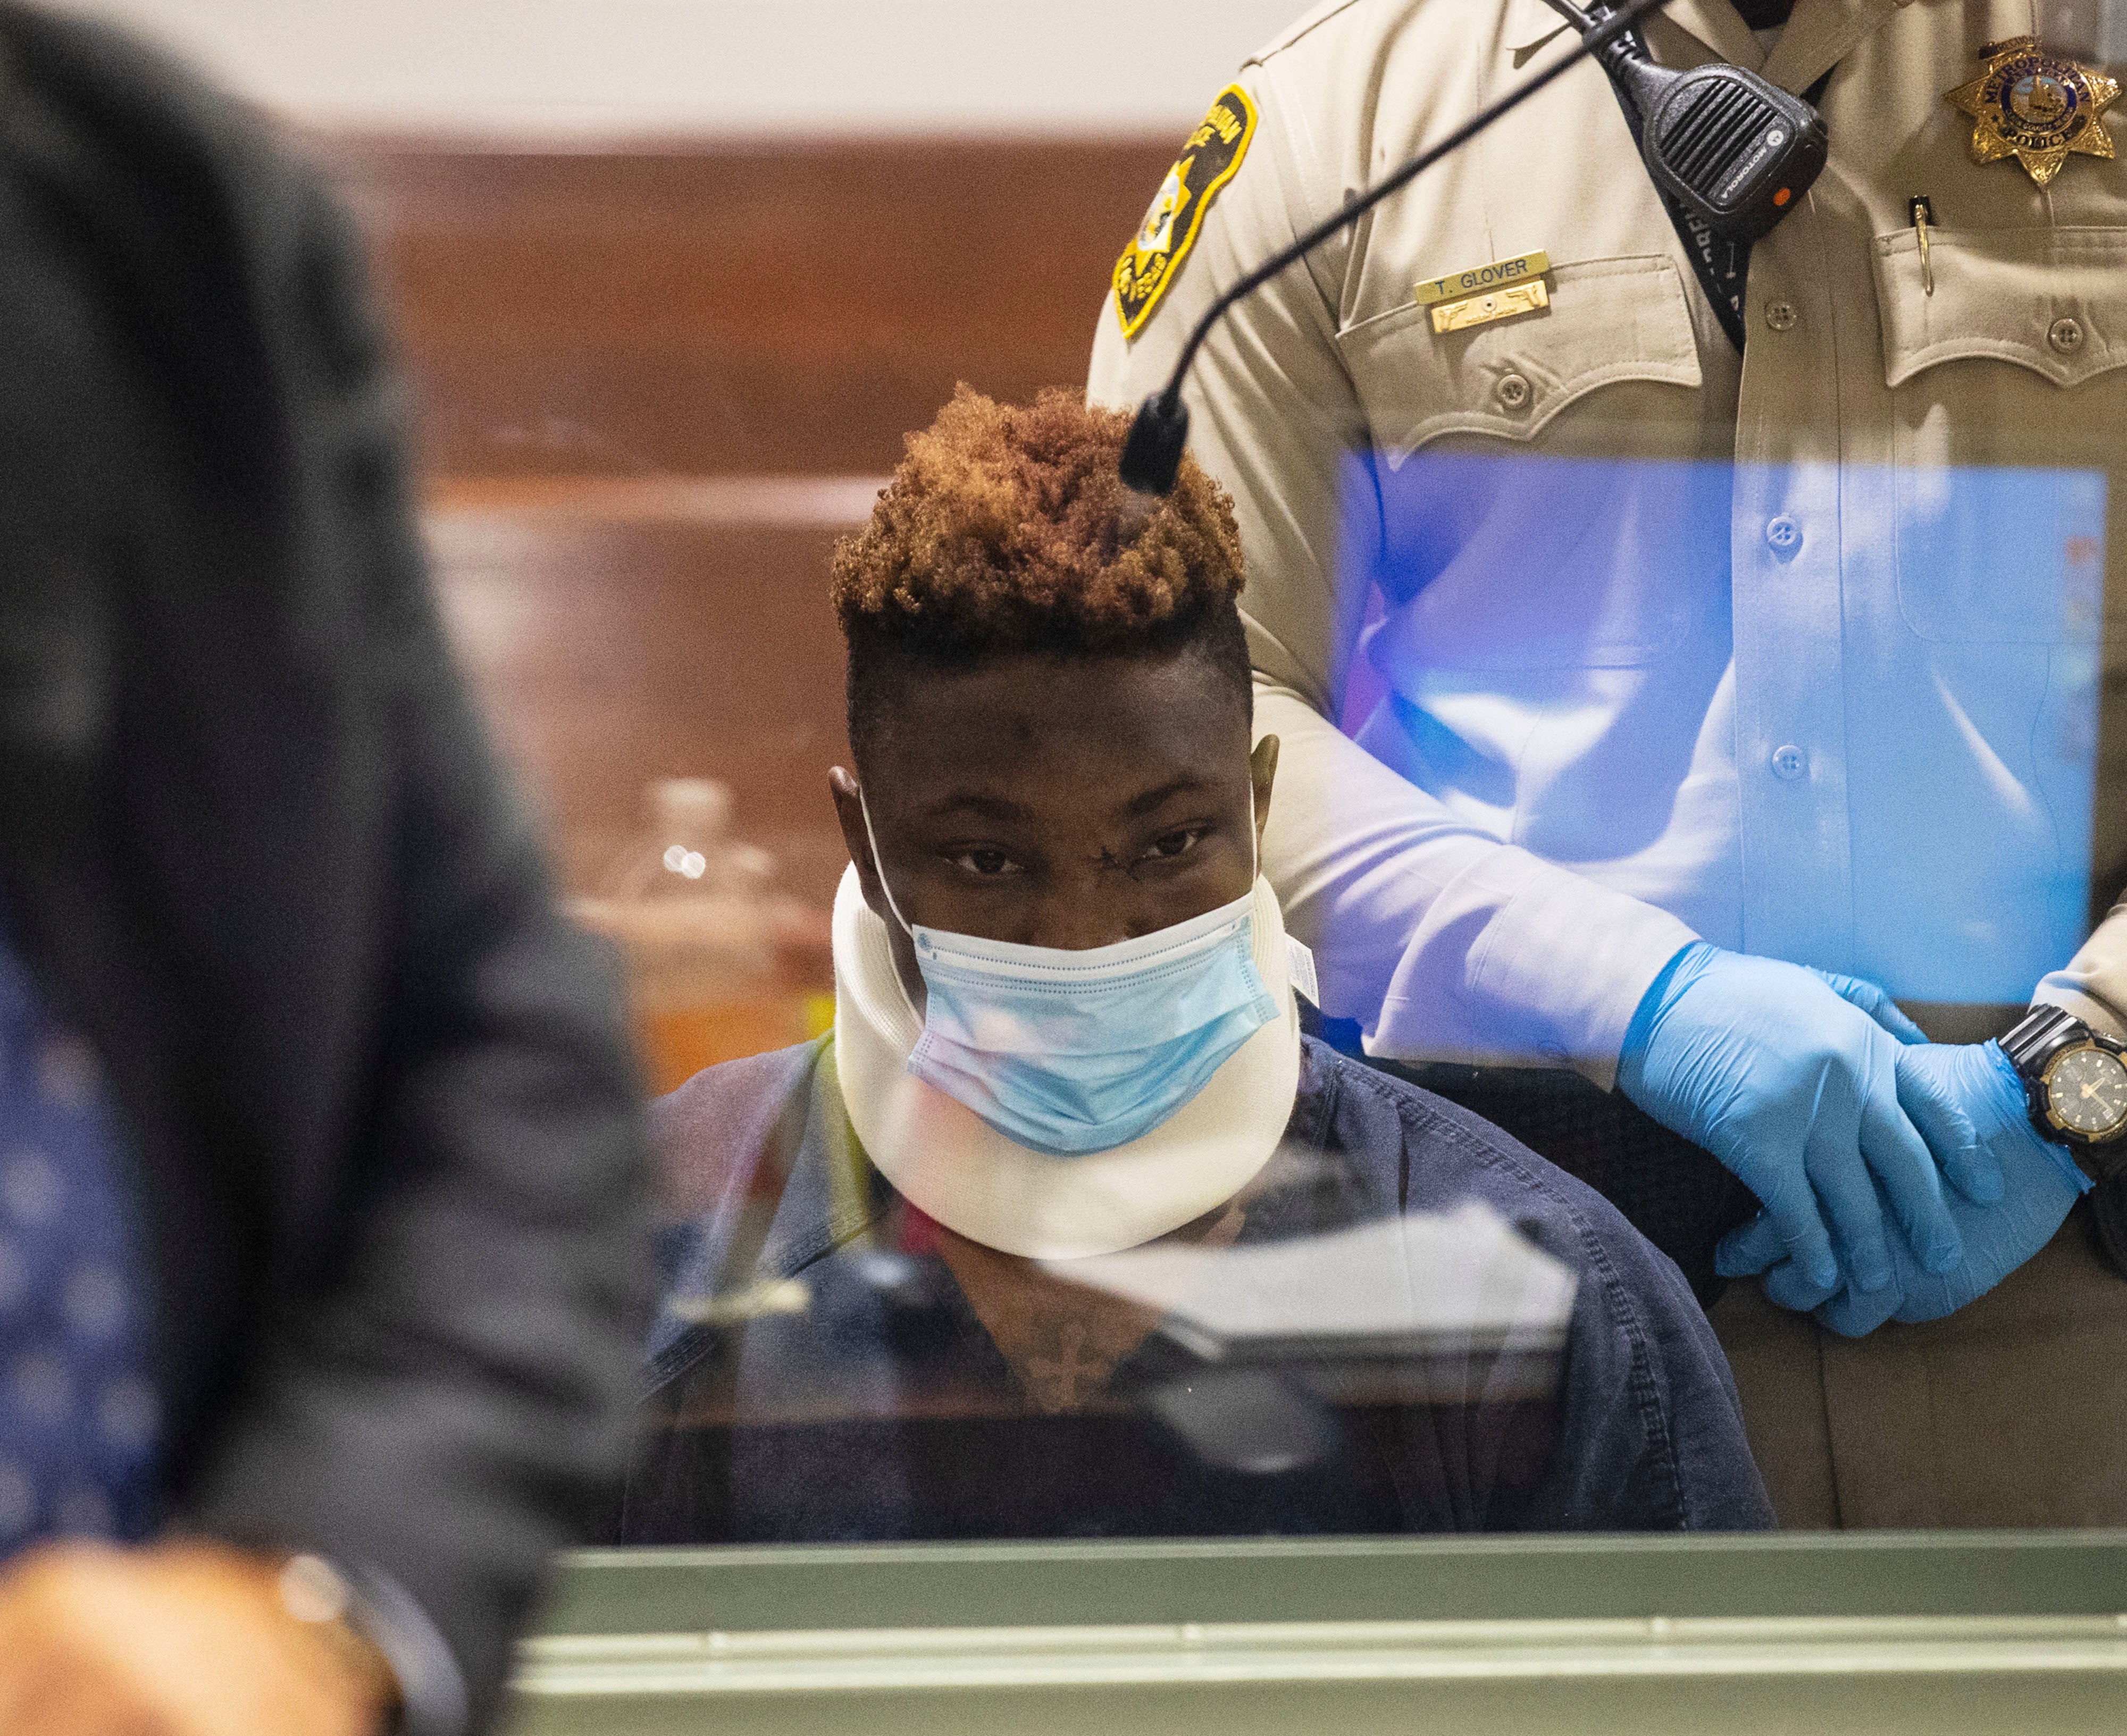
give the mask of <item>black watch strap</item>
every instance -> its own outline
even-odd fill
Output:
[[[2051,1054],[2088,1034],[2089,1028],[2073,1014],[2055,1005],[2035,1005],[2012,1029],[1999,1040],[2005,1054],[2027,1085],[2036,1082]]]

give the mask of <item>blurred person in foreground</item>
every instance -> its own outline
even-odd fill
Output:
[[[607,972],[555,914],[537,842],[493,764],[440,633],[410,518],[395,400],[341,219],[249,118],[103,30],[0,5],[0,1728],[12,1736],[464,1731],[486,1721],[546,1560],[595,1511],[624,1450],[637,1252],[639,1123]]]
[[[1601,1198],[1474,1116],[1305,1036],[1278,903],[1255,867],[1277,759],[1274,737],[1253,748],[1239,549],[1228,500],[1192,462],[1149,520],[1130,521],[1116,467],[1128,419],[1055,392],[1019,409],[962,390],[902,461],[865,532],[837,547],[833,594],[849,650],[849,724],[856,773],[836,769],[831,793],[853,860],[835,910],[836,1025],[830,1038],[707,1070],[656,1105],[674,1286],[653,1341],[653,1424],[627,1495],[622,1536],[634,1542],[1514,1529],[1750,1529],[1771,1522],[1725,1362],[1683,1278]],[[1186,1372],[1142,1405],[1162,1315],[1074,1277],[1082,1261],[1154,1245],[1225,1258],[1394,1227],[1477,1203],[1577,1275],[1559,1385],[1536,1403],[1501,1399],[1464,1345],[1447,1391],[1391,1374],[1315,1448],[1232,1464],[1177,1450],[1158,1403],[1193,1404]],[[1293,1297],[1340,1275],[1317,1269]]]

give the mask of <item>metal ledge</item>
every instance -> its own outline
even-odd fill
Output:
[[[549,1696],[853,1693],[917,1688],[1476,1679],[1536,1677],[1631,1677],[2127,1672],[2127,1614],[2108,1618],[1921,1618],[1743,1620],[1656,1617],[1646,1620],[1506,1623],[1367,1623],[855,1630],[547,1639],[530,1643],[516,1682],[520,1694]]]
[[[871,1735],[997,1729],[1090,1736],[1155,1729],[1164,1736],[1253,1736],[1255,1732],[1669,1733],[2115,1731],[2127,1714],[2127,1544],[2114,1534],[1877,1535],[1755,1538],[1402,1540],[1197,1544],[958,1546],[613,1552],[575,1558],[542,1634],[523,1648],[511,1727],[522,1736],[647,1736],[712,1729],[720,1736],[859,1729]]]

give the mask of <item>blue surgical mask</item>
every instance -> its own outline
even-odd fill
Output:
[[[881,882],[895,920],[910,936],[927,994],[923,1032],[907,1062],[909,1071],[963,1104],[1008,1139],[1052,1157],[1076,1157],[1115,1148],[1159,1127],[1193,1099],[1222,1064],[1280,1011],[1253,962],[1253,891],[1220,908],[1151,934],[1097,948],[1072,950],[1002,943],[907,924],[879,869]],[[880,861],[867,807],[864,814],[875,867]]]

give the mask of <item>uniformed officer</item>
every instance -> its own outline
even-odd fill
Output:
[[[1233,492],[1245,548],[1260,728],[1282,738],[1287,783],[1266,840],[1267,870],[1319,963],[1325,1010],[1357,1019],[1378,1057],[1570,1066],[1717,1155],[1767,1207],[1722,1259],[1846,1333],[1871,1336],[1823,1338],[1739,1285],[1715,1311],[1788,1522],[2120,1522],[2127,1512],[2127,1396],[2096,1375],[2127,1342],[2127,1292],[2066,1214],[2127,1114],[2110,1040],[2127,1034],[2127,906],[2091,929],[2127,869],[2127,646],[2101,636],[2106,574],[2127,564],[2127,176],[2105,127],[2112,81],[2033,38],[2033,7],[2001,0],[1673,1],[1646,46],[1672,67],[1727,59],[1819,102],[1831,136],[1829,166],[1779,227],[1746,253],[1695,244],[1650,182],[1612,84],[1585,64],[1255,295],[1212,331],[1187,383],[1194,454]],[[1221,288],[1379,176],[1571,47],[1575,34],[1543,0],[1328,0],[1248,62],[1190,140],[1120,263],[1093,350],[1091,395],[1127,404],[1162,385],[1190,325]],[[2025,1117],[2025,1081],[2050,1076],[2049,1138]],[[2071,1015],[1988,1048],[2035,1001]]]

